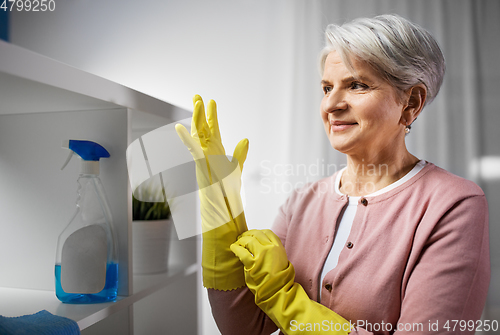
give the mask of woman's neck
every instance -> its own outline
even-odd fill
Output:
[[[412,155],[404,148],[403,153],[384,155],[380,154],[374,155],[363,155],[363,157],[347,155],[347,166],[342,175],[340,185],[340,191],[344,194],[352,196],[363,196],[377,191],[393,183],[401,178],[409,172],[415,166],[419,159]]]

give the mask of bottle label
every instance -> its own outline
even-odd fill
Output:
[[[90,225],[76,231],[68,237],[63,245],[61,263],[61,282],[62,288],[66,293],[93,294],[100,292],[104,289],[106,278],[107,250],[107,241],[105,229],[98,225]]]

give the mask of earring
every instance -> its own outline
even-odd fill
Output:
[[[411,125],[407,125],[406,127],[405,125],[404,132],[407,134],[409,134],[411,130]]]

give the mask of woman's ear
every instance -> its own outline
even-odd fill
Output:
[[[427,95],[427,87],[423,84],[418,84],[408,89],[408,99],[405,107],[403,111],[403,116],[402,118],[406,120],[410,124],[416,119],[424,107]]]

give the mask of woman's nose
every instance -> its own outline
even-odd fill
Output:
[[[326,113],[332,113],[345,110],[348,106],[344,96],[338,92],[334,90],[332,90],[328,95],[324,97],[323,111]]]

